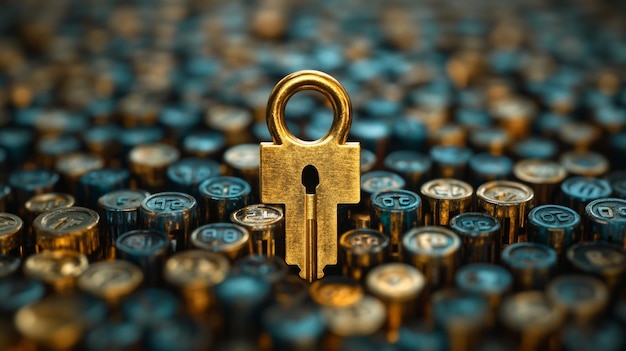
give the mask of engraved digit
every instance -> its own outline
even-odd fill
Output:
[[[560,222],[569,222],[570,220],[570,216],[568,213],[558,210],[554,210],[550,211],[546,211],[539,214],[540,217],[543,221],[547,223]]]
[[[620,264],[624,259],[623,257],[615,253],[611,252],[604,252],[597,250],[591,250],[584,253],[589,262],[596,266],[610,266]]]
[[[157,198],[159,199],[154,199],[155,209],[163,211],[167,209],[172,210],[178,210],[184,208],[184,203],[182,200],[173,198]]]
[[[4,217],[6,218],[0,218],[0,228],[9,227],[10,227],[14,226],[16,221],[10,218]]]
[[[393,187],[394,184],[392,179],[388,177],[384,177],[380,178],[381,177],[375,177],[370,180],[371,184],[370,184],[373,189],[383,189]]]
[[[394,202],[392,197],[388,197],[384,196],[386,197],[382,197],[382,204],[387,207],[394,207]]]
[[[470,219],[466,219],[461,222],[462,226],[468,229],[473,230],[475,226],[474,220]]]
[[[141,235],[135,235],[130,237],[126,240],[126,244],[130,247],[138,250],[145,249],[151,247],[152,242],[152,238],[150,237],[145,236]]]
[[[228,192],[228,186],[225,184],[213,184],[209,189],[209,193],[212,193],[218,195],[222,195]]]
[[[491,224],[487,221],[483,220],[479,220],[477,221],[476,222],[476,226],[481,230],[487,230],[491,228]]]
[[[604,218],[613,218],[614,216],[613,210],[611,207],[607,206],[598,206],[597,209],[598,215]]]
[[[583,184],[579,187],[579,191],[581,195],[591,196],[595,196],[601,190],[595,185],[597,184],[585,183],[587,184]]]
[[[166,209],[165,208],[166,201],[164,199],[160,199],[160,198],[158,199],[154,199],[153,204],[155,205],[155,209],[162,210]]]
[[[550,223],[555,222],[556,220],[555,216],[550,212],[544,212],[540,214],[541,219],[545,222]]]
[[[238,237],[238,231],[235,230],[231,228],[228,228],[224,230],[223,234],[223,238],[224,242],[229,243],[236,242]]]
[[[351,243],[353,247],[358,247],[366,249],[370,249],[371,248],[379,245],[379,238],[368,235],[355,235],[351,237],[350,243]]]
[[[439,185],[435,185],[432,189],[434,193],[439,196],[448,196],[457,197],[461,196],[465,194],[465,192],[462,188],[457,185],[453,184],[437,184]]]
[[[402,196],[398,196],[398,201],[399,205],[403,206],[407,206],[411,204],[411,200],[408,196],[404,195],[400,195]]]
[[[393,194],[391,195],[381,196],[381,201],[384,206],[388,208],[393,208],[397,205],[401,207],[409,206],[412,202],[410,197],[403,194]]]
[[[421,235],[417,238],[418,242],[418,246],[427,249],[435,249],[447,246],[448,239],[444,235],[434,234],[428,234],[426,235]]]
[[[469,230],[475,230],[473,229],[484,230],[489,230],[492,226],[490,222],[489,221],[477,219],[473,218],[474,219],[468,219],[461,221],[461,225]]]
[[[234,195],[238,194],[242,192],[242,187],[236,184],[231,184],[227,186],[227,188],[226,193],[230,195]]]
[[[203,242],[204,241],[210,241],[214,240],[217,236],[217,231],[213,228],[205,228],[201,233]]]
[[[170,206],[169,206],[171,210],[176,210],[181,209],[184,207],[184,203],[182,200],[178,199],[168,199],[170,203]]]
[[[70,228],[81,224],[82,220],[76,218],[70,217],[60,217],[51,227],[56,230],[62,230]]]
[[[570,216],[569,214],[565,212],[559,211],[556,215],[557,220],[561,221],[562,222],[567,222],[570,220]]]

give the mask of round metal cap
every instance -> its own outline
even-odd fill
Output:
[[[375,296],[385,301],[398,302],[416,299],[424,287],[425,283],[425,278],[423,274],[413,266],[401,263],[385,263],[374,268],[369,272],[366,278],[366,287]]]

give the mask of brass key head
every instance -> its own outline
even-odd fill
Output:
[[[300,71],[287,76],[276,85],[269,98],[267,113],[267,123],[273,142],[261,142],[260,185],[261,202],[265,203],[285,205],[286,253],[285,259],[288,264],[295,264],[301,268],[301,277],[309,280],[322,278],[325,265],[337,264],[337,204],[358,203],[360,199],[360,147],[357,142],[346,142],[352,121],[350,100],[348,94],[340,83],[325,73],[314,71]],[[316,141],[304,141],[291,134],[286,125],[284,117],[285,106],[292,95],[303,90],[314,90],[323,94],[330,102],[334,110],[333,124],[326,135]],[[317,175],[318,183],[304,187],[303,180],[312,168]],[[316,222],[316,238],[307,240],[307,227]],[[312,267],[314,272],[307,274]]]

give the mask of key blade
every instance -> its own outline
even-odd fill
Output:
[[[301,277],[304,270],[304,274],[303,278],[309,282],[313,282],[314,280],[319,279],[323,276],[323,266],[322,269],[322,274],[320,277],[318,270],[317,243],[318,245],[317,224],[317,196],[314,194],[305,194],[305,201],[306,227],[305,229],[306,237],[306,244],[307,248],[306,253],[306,260],[304,269],[300,272]]]

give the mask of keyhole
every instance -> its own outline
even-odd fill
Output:
[[[316,193],[315,189],[319,183],[319,175],[317,169],[311,165],[307,165],[302,172],[302,185],[305,186],[307,194],[314,194]]]

